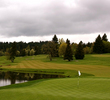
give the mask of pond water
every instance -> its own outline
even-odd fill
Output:
[[[41,79],[54,78],[62,78],[66,76],[61,75],[47,74],[33,73],[25,73],[15,72],[9,71],[7,72],[0,72],[0,86],[4,86],[14,84],[21,83],[33,80]]]

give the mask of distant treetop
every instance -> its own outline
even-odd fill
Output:
[[[103,42],[104,41],[108,41],[106,33],[105,32],[103,36],[102,37]]]
[[[56,35],[54,35],[54,38],[53,36],[52,41],[58,44],[58,39]]]

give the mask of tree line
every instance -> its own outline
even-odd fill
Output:
[[[99,35],[96,37],[95,42],[91,43],[90,42],[86,43],[86,44],[81,41],[78,43],[70,43],[70,41],[68,38],[65,42],[63,38],[60,39],[59,40],[55,34],[51,41],[47,41],[33,42],[25,43],[27,42],[8,42],[10,43],[6,42],[0,42],[0,56],[7,56],[7,59],[10,60],[12,61],[10,62],[14,62],[15,57],[24,56],[31,56],[41,54],[47,54],[49,59],[51,60],[49,61],[51,61],[53,57],[61,57],[65,60],[71,61],[75,56],[75,59],[83,59],[85,54],[89,54],[96,53],[101,54],[106,53],[110,53],[110,42],[108,41],[106,33],[104,33],[104,35],[102,37]]]

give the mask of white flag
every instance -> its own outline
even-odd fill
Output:
[[[81,72],[79,71],[78,70],[78,75],[81,76]]]

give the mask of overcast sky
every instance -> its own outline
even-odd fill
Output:
[[[66,39],[67,38],[71,40],[73,42],[78,42],[81,40],[85,42],[90,42],[95,41],[95,38],[99,35],[97,34],[101,34],[101,36],[105,33],[107,34],[109,41],[110,39],[110,0],[0,0],[0,41],[23,41],[27,42],[32,41],[40,41],[51,40],[54,34],[56,34],[58,38],[62,38]]]

